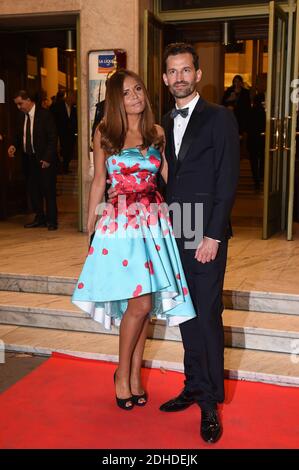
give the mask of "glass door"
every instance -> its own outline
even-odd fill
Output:
[[[290,112],[287,121],[288,126],[286,127],[285,136],[285,144],[290,153],[289,162],[289,179],[288,196],[287,219],[287,240],[292,240],[293,234],[293,220],[294,198],[295,169],[296,149],[296,136],[298,135],[297,120],[297,114],[299,102],[299,81],[298,77],[299,73],[299,50],[298,46],[299,42],[299,0],[297,2],[294,22],[293,39],[292,43],[293,45],[292,54],[291,54],[293,61],[291,73],[290,106]]]
[[[278,5],[272,0],[269,4],[270,11],[269,16],[268,59],[267,89],[266,102],[266,122],[265,145],[265,166],[264,189],[263,232],[263,239],[267,239],[276,232],[279,232],[285,228],[284,220],[286,192],[285,188],[284,167],[285,147],[283,137],[285,125],[285,103],[286,95],[285,90],[287,66],[287,49],[288,17]]]

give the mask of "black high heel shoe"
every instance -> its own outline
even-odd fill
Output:
[[[122,409],[127,410],[132,410],[134,406],[134,403],[133,396],[131,396],[128,398],[123,398],[125,399],[119,398],[118,398],[116,394],[115,396],[117,405]],[[116,370],[114,373],[114,385],[116,382]],[[131,403],[129,406],[128,403],[131,402]]]
[[[140,406],[144,406],[146,405],[148,400],[148,396],[146,392],[144,392],[144,393],[140,395],[136,395],[132,394],[132,400],[134,404],[135,405]],[[139,401],[139,400],[143,400],[144,401]]]

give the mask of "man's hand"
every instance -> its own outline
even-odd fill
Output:
[[[88,220],[87,223],[87,243],[89,248],[91,241],[91,237],[94,232],[95,232],[95,228],[97,220],[95,216],[92,220]]]
[[[50,165],[51,164],[46,161],[42,160],[40,160],[41,166],[43,168],[48,168]]]
[[[219,243],[216,240],[207,238],[206,239],[205,236],[196,249],[195,258],[199,262],[203,263],[204,264],[207,262],[213,261],[216,257],[218,251],[218,247]]]
[[[10,145],[10,147],[8,149],[8,155],[10,158],[14,158],[15,157],[16,147],[12,145]]]
[[[112,187],[111,186],[107,192],[108,196],[108,200],[107,201],[108,203],[112,203],[113,200],[117,197],[118,193],[116,189]],[[107,183],[110,184],[111,182],[111,180],[107,180]]]

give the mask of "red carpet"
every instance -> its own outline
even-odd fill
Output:
[[[181,413],[167,414],[159,411],[159,405],[180,391],[183,381],[182,374],[174,372],[162,372],[156,369],[144,369],[143,373],[150,400],[147,406],[129,411],[124,411],[116,407],[114,398],[113,375],[115,364],[81,359],[54,354],[51,358],[5,392],[0,397],[1,422],[0,433],[0,445],[1,449],[24,448],[144,448],[181,449],[194,448],[212,448],[202,441],[199,436],[200,409],[195,405]],[[289,388],[257,383],[227,380],[226,385],[226,402],[221,408],[221,414],[224,427],[223,437],[213,448],[299,448],[299,421],[298,388]]]

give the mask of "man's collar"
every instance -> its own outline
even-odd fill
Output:
[[[190,116],[195,107],[200,97],[200,96],[197,92],[196,94],[192,100],[184,105],[183,108],[188,108],[189,110],[189,111]],[[177,109],[179,109],[178,104],[177,106],[177,102],[175,105]]]
[[[34,103],[31,109],[28,113],[30,116],[30,117],[34,116],[36,106]]]

